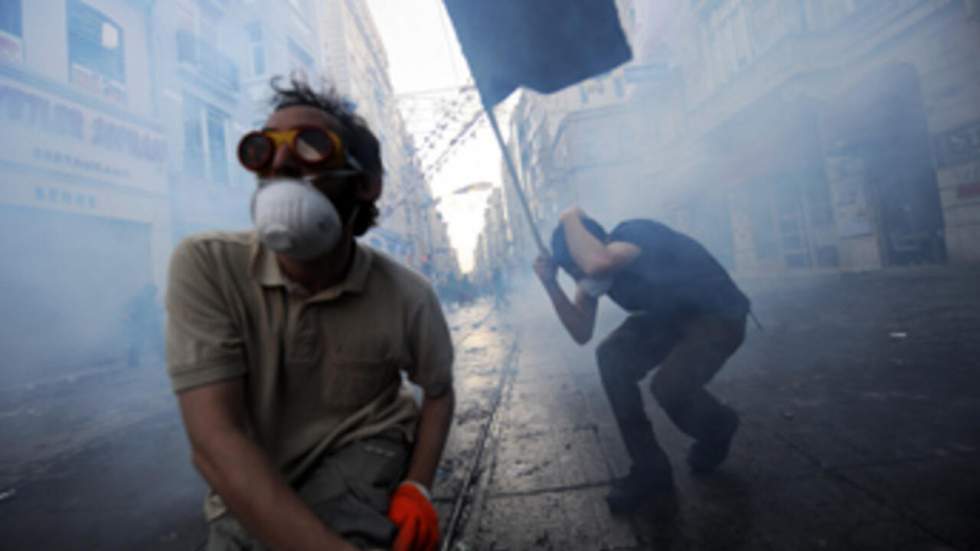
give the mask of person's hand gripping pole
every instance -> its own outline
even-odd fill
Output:
[[[534,262],[533,267],[535,273],[541,282],[546,286],[555,282],[558,268],[552,257],[545,251],[540,253]]]

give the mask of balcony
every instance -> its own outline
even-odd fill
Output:
[[[205,85],[213,87],[223,93],[237,93],[240,87],[238,67],[234,60],[220,52],[213,46],[187,30],[178,30],[176,34],[177,52],[177,59],[183,71],[187,73]]]

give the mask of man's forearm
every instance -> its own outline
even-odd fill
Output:
[[[208,453],[194,452],[194,463],[211,486],[222,498],[228,508],[252,535],[273,549],[305,550],[352,550],[356,549],[327,527],[285,482],[264,454],[245,434],[227,431],[208,444]]]
[[[436,471],[443,451],[450,427],[455,405],[455,393],[451,387],[445,394],[436,398],[424,398],[419,418],[414,446],[408,472],[406,478],[422,484],[427,488],[431,488],[434,480]]]
[[[589,340],[590,335],[582,315],[575,306],[568,298],[556,280],[543,283],[557,315],[569,334],[576,342],[581,344]]]
[[[571,210],[562,215],[562,226],[565,232],[567,245],[570,253],[576,264],[588,275],[592,275],[594,270],[608,261],[606,249],[600,241],[586,229],[582,221],[582,213],[577,210]]]

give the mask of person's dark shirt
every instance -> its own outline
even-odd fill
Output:
[[[618,241],[633,244],[641,250],[637,258],[614,276],[607,293],[612,300],[627,311],[648,313],[672,321],[680,321],[698,315],[706,314],[734,318],[744,317],[749,312],[749,300],[738,288],[718,261],[697,241],[654,220],[634,219],[625,221],[616,226],[608,236],[607,242]]]

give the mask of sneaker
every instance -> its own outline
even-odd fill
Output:
[[[611,488],[606,497],[607,504],[612,514],[622,514],[635,512],[644,505],[666,496],[672,497],[675,492],[672,475],[668,472],[666,474],[651,471],[641,472],[634,467],[626,477],[614,480],[611,484]]]
[[[714,471],[727,458],[732,440],[739,426],[739,417],[732,408],[725,407],[725,421],[716,436],[695,441],[690,448],[687,458],[687,462],[693,474],[706,474]]]

